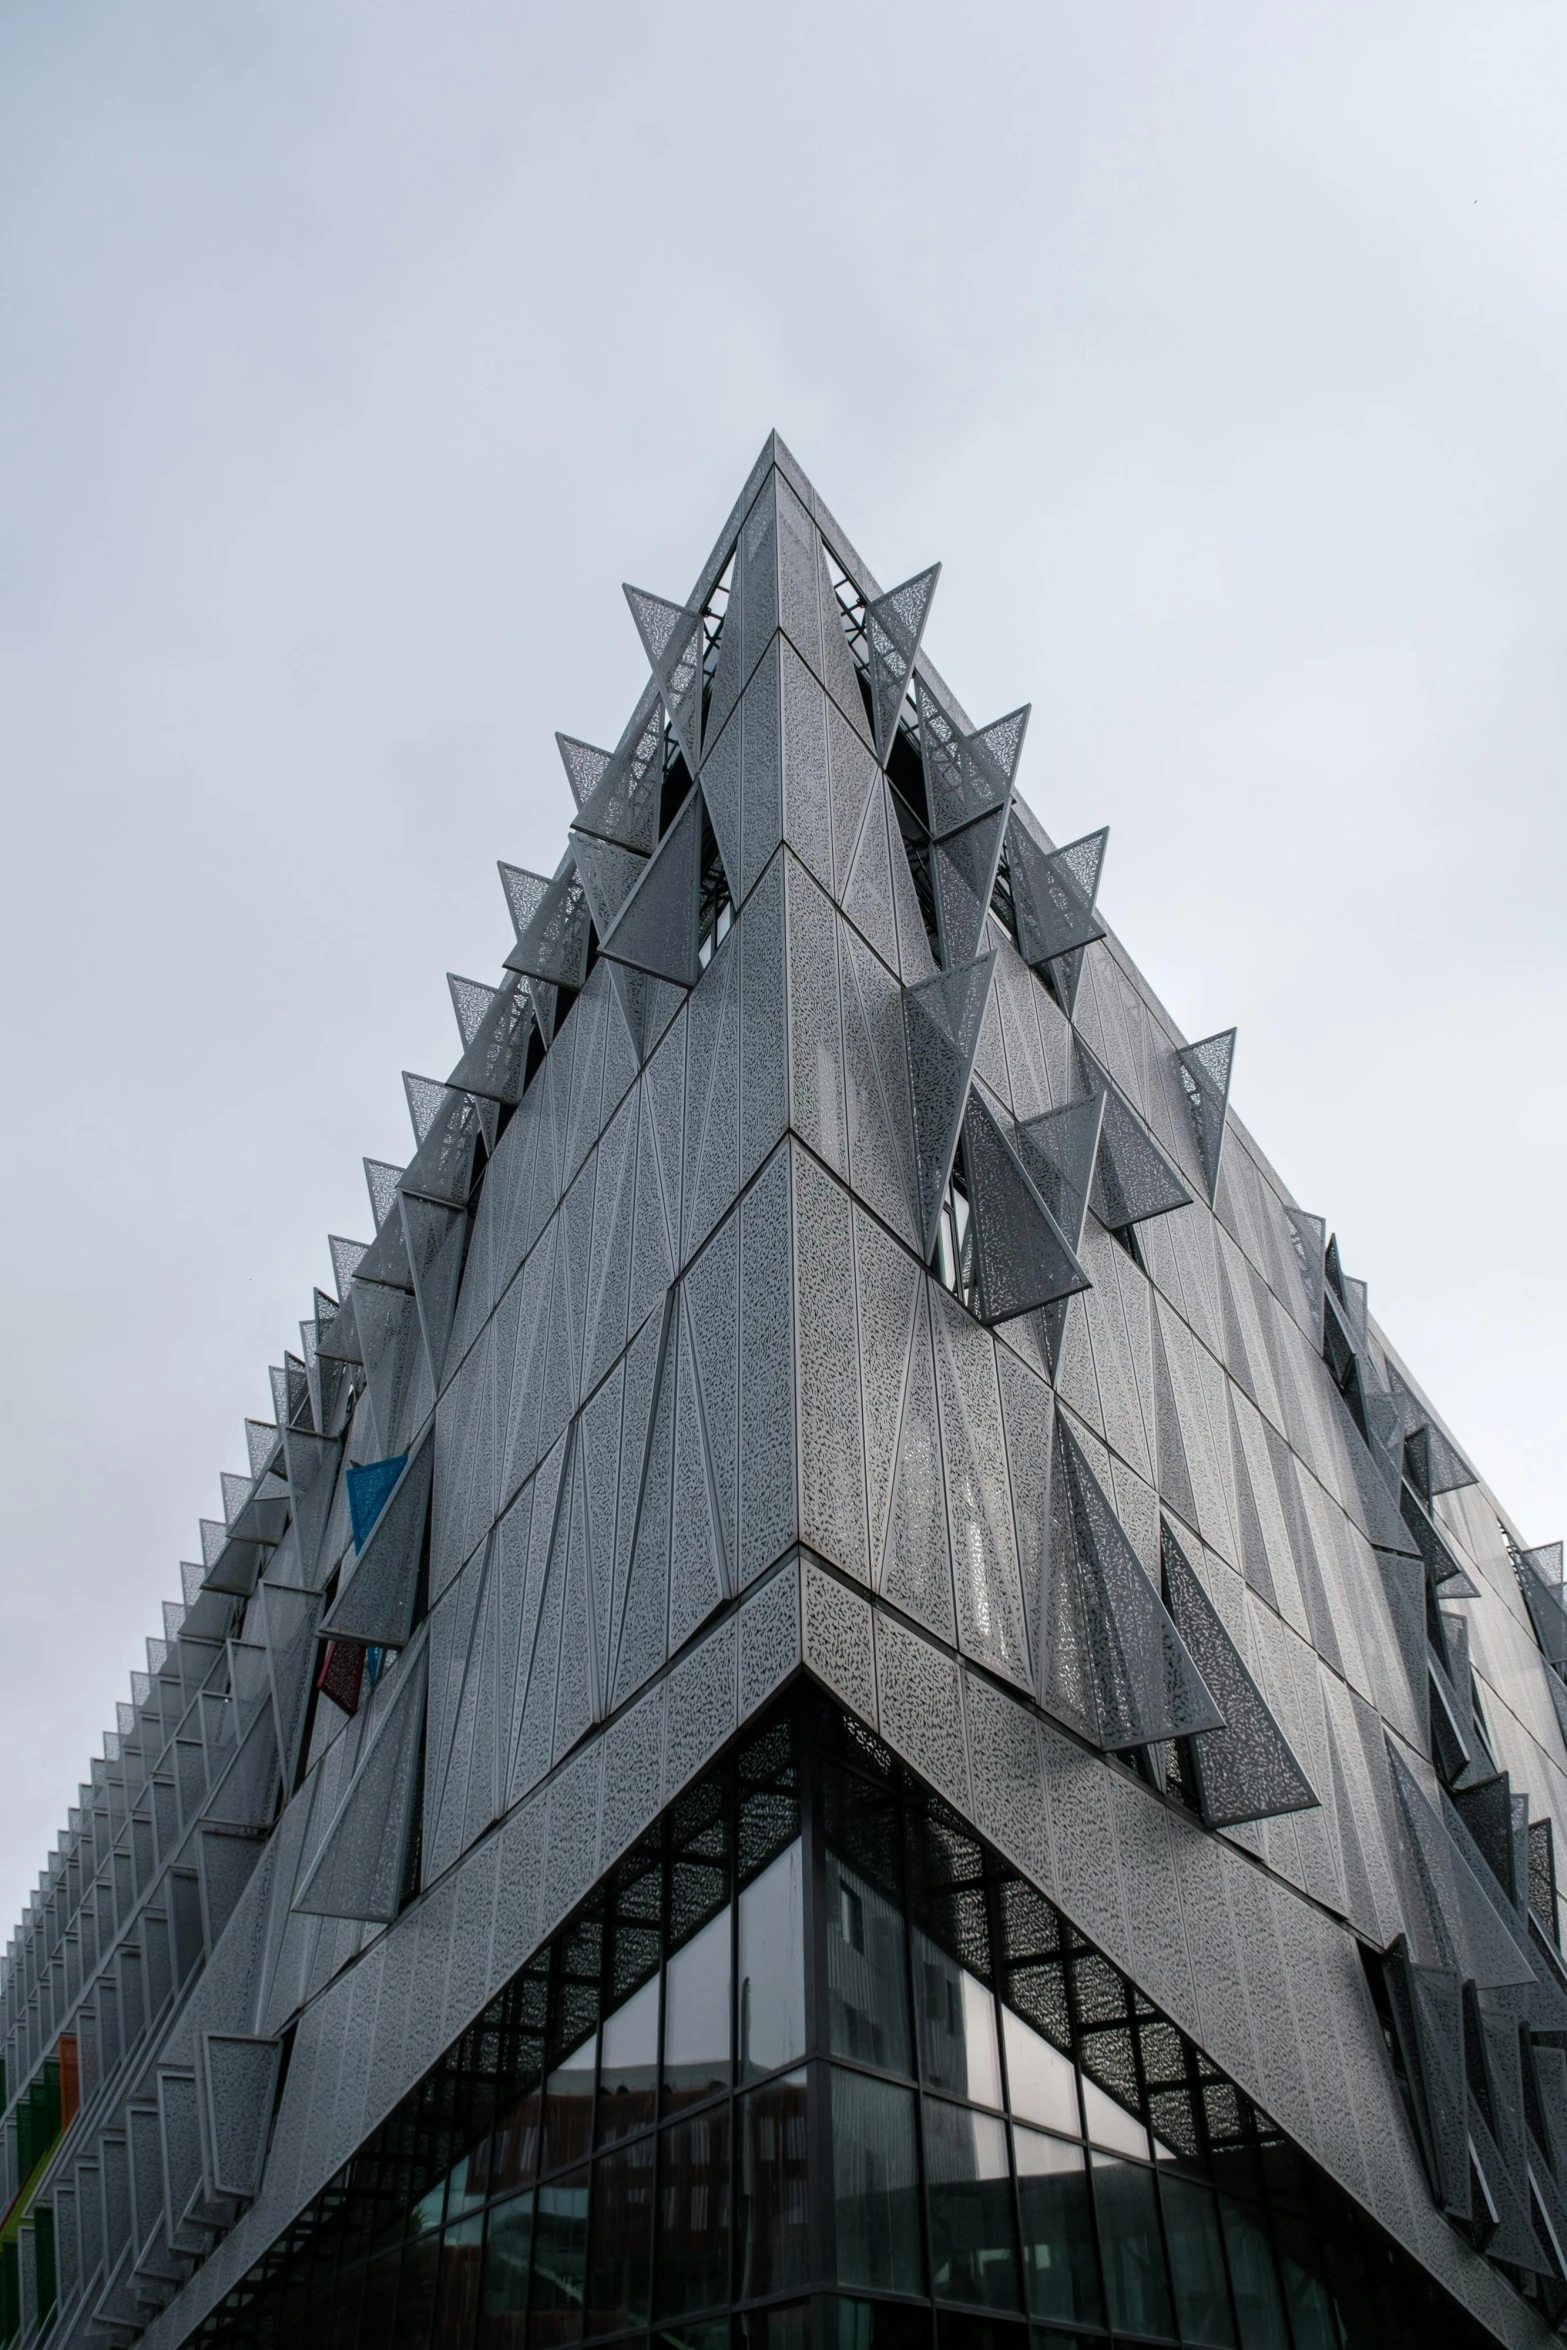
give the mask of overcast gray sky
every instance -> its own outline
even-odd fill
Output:
[[[1303,1204],[1326,1214],[1383,1323],[1533,1542],[1567,1532],[1563,1438],[1564,592],[1567,588],[1567,21],[1559,6],[1362,0],[778,7],[306,0],[13,0],[0,25],[0,774],[3,778],[4,1357],[0,1357],[0,1934],[11,1921],[218,1492],[326,1259],[326,1232],[368,1233],[360,1155],[408,1156],[400,1069],[445,1073],[456,1050],[444,971],[492,977],[511,939],[494,859],[553,867],[569,811],[551,730],[612,742],[644,675],[620,580],[683,596],[767,428],[777,425],[884,580],[944,560],[928,646],[977,718],[1033,700],[1022,785],[1058,839],[1110,822],[1104,909],[1189,1035],[1239,1025],[1234,1102]]]

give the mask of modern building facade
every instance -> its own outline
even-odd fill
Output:
[[[1095,912],[1105,835],[1057,846],[1017,791],[1027,710],[977,728],[921,649],[935,570],[883,592],[782,443],[770,439],[685,603],[627,590],[652,676],[614,750],[560,738],[577,814],[553,877],[501,867],[515,937],[498,984],[451,980],[461,1052],[448,1081],[407,1078],[415,1148],[405,1168],[367,1164],[374,1238],[331,1241],[334,1295],[319,1291],[232,1476],[5,1956],[0,2341],[551,2350],[1059,2350],[1161,2342],[1244,2350],[1545,2343],[1567,2319],[1567,1998],[1553,1844],[1567,1813],[1567,1614],[1560,1545],[1531,1549],[1475,1475],[1375,1323],[1321,1216],[1299,1209],[1227,1106],[1234,1033],[1186,1043]]]

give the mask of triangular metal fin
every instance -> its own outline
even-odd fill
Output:
[[[595,929],[602,940],[614,922],[648,862],[642,853],[593,836],[573,827],[568,837],[580,879],[586,893]]]
[[[1105,1096],[1098,1091],[1086,1099],[1047,1111],[1019,1124],[1018,1153],[1074,1253],[1080,1249],[1101,1134]]]
[[[943,960],[949,968],[970,961],[980,948],[1006,830],[1007,804],[933,843],[930,853]]]
[[[601,944],[605,957],[683,986],[694,986],[701,969],[698,955],[703,805],[700,793],[694,788],[630,893],[615,924]]]
[[[1218,1706],[1077,1443],[1058,1410],[1051,1494],[1051,1547],[1040,1703],[1105,1751],[1117,1751],[1223,1727]]]
[[[351,1576],[345,1581],[321,1626],[323,1637],[401,1648],[406,1645],[412,1627],[425,1544],[434,1446],[428,1436],[408,1461],[370,1531]]]
[[[580,988],[586,972],[590,917],[586,894],[574,865],[550,881],[526,925],[520,928],[516,945],[506,959],[506,967],[547,984]]]
[[[976,1089],[970,1090],[963,1128],[969,1203],[975,1230],[976,1312],[989,1325],[1042,1307],[1090,1287],[1089,1280],[1046,1203]]]
[[[1106,932],[1096,910],[1095,900],[1108,832],[1106,828],[1055,851],[1045,851],[1015,811],[1008,830],[1007,849],[1020,954],[1036,970],[1078,953]]]
[[[1167,1521],[1161,1528],[1161,1554],[1167,1604],[1175,1625],[1223,1716],[1223,1727],[1196,1734],[1192,1740],[1200,1806],[1206,1823],[1213,1829],[1314,1808],[1319,1800]]]
[[[866,608],[865,634],[875,747],[879,761],[885,766],[914,666],[940,570],[939,562],[871,601]]]
[[[396,1916],[401,1899],[407,1843],[417,1785],[427,1674],[427,1649],[422,1639],[415,1655],[399,1661],[366,1748],[292,1905],[302,1913],[380,1922]]]
[[[924,1253],[928,1260],[936,1245],[942,1201],[951,1172],[995,966],[994,950],[964,967],[938,973],[904,992],[903,1003],[913,1108],[919,1216]]]
[[[1236,1035],[1234,1028],[1182,1048],[1174,1055],[1196,1138],[1211,1205],[1216,1196]]]
[[[703,662],[703,625],[700,613],[626,585],[624,592],[661,693],[668,719],[694,778],[699,763]]]
[[[580,810],[593,793],[611,762],[613,754],[557,730],[555,737],[576,808]]]

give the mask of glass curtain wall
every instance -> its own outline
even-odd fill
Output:
[[[1057,2350],[1159,2342],[1226,2350],[1383,2350],[1488,2338],[1043,1898],[850,1717],[803,1689],[671,1809],[427,2077],[202,2330],[208,2343],[496,2350]]]

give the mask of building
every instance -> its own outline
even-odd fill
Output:
[[[6,2106],[1,2333],[11,2342],[730,2350],[1057,2350],[1149,2340],[1272,2350],[1545,2342],[1567,2314],[1567,1998],[1553,1852],[1567,1788],[1561,1550],[1525,1549],[1375,1325],[1320,1216],[1298,1209],[1227,1106],[1232,1035],[1185,1043],[1094,912],[1105,835],[1057,847],[1015,790],[1027,711],[976,728],[920,649],[935,570],[883,593],[784,447],[769,440],[686,603],[629,592],[653,674],[613,753],[561,738],[577,818],[552,878],[502,867],[516,937],[498,986],[452,980],[462,1051],[447,1083],[409,1077],[413,1157],[368,1169],[375,1238],[343,1241],[247,1449],[8,1948],[1,2013]]]

